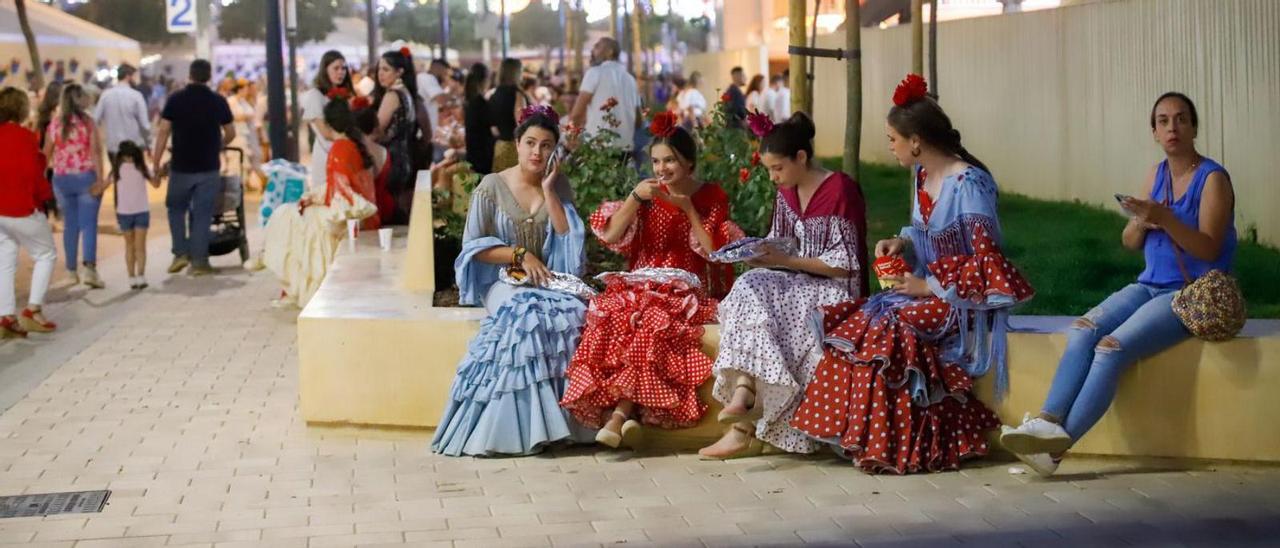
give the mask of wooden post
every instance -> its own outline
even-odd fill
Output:
[[[843,159],[843,170],[852,178],[859,181],[860,151],[860,143],[862,120],[862,85],[860,23],[860,0],[845,0],[846,23],[845,21],[846,42],[845,47],[850,57],[847,67],[847,90],[846,113],[845,148]]]
[[[924,71],[923,52],[923,0],[911,0],[912,49],[912,65],[911,72],[923,76]]]
[[[938,82],[937,69],[938,65],[937,56],[937,4],[938,0],[929,0],[930,10],[930,17],[928,37],[929,43],[928,83],[931,91],[936,99],[938,96]]]
[[[25,40],[32,69],[33,78],[32,83],[37,90],[43,90],[44,86],[43,68],[34,34],[28,18],[25,0],[16,0],[15,7],[19,21],[19,24]],[[17,75],[14,76],[16,81]]]
[[[633,7],[630,20],[631,26],[631,56],[635,70],[633,74],[639,81],[641,75],[648,73],[643,48],[643,7],[640,1],[636,0]]]
[[[811,105],[807,103],[810,96],[809,89],[809,81],[807,77],[807,64],[805,56],[792,54],[789,63],[792,104],[792,111],[802,111],[808,114],[812,112]],[[793,46],[806,46],[806,0],[789,0],[789,43]]]

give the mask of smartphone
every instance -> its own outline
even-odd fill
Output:
[[[557,144],[547,161],[546,166],[544,169],[544,177],[550,174],[562,160],[566,152],[563,145]]]
[[[1114,197],[1121,206],[1122,211],[1128,216],[1132,217],[1134,214],[1124,206],[1125,201],[1129,199],[1133,199],[1133,197],[1125,194],[1115,193]]]

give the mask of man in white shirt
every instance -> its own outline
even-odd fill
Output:
[[[780,123],[791,117],[791,91],[788,85],[788,73],[785,71],[781,77],[780,86],[774,99],[773,104],[773,122]]]
[[[579,94],[571,112],[570,118],[575,127],[583,127],[586,136],[594,135],[603,129],[609,129],[620,135],[616,143],[620,150],[627,152],[633,150],[636,125],[639,116],[640,102],[639,92],[636,80],[619,61],[620,47],[616,40],[606,37],[600,39],[593,48],[591,53],[593,65],[584,75]],[[614,128],[606,119],[607,113],[602,109],[612,99],[617,104],[610,112],[618,123]]]
[[[419,95],[424,103],[433,133],[440,125],[439,120],[440,106],[447,98],[441,82],[451,68],[445,60],[438,58],[432,60],[427,70],[418,73],[416,79]],[[434,161],[439,161],[443,154],[443,149],[439,149],[435,153]]]
[[[94,110],[93,116],[102,133],[101,139],[112,159],[123,141],[131,141],[143,148],[147,148],[147,138],[150,131],[150,123],[147,102],[143,95],[132,86],[136,84],[137,70],[129,64],[121,64],[117,71],[118,81],[113,87],[103,92]]]
[[[773,75],[770,79],[770,84],[764,90],[762,94],[762,110],[763,114],[767,115],[771,120],[775,118],[774,110],[774,106],[782,80],[781,75]]]

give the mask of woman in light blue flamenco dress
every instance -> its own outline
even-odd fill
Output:
[[[519,160],[517,166],[486,176],[474,191],[463,238],[463,249],[454,266],[462,304],[483,305],[488,313],[459,365],[444,413],[432,442],[432,451],[451,456],[517,456],[537,453],[557,442],[593,442],[595,433],[576,424],[558,403],[566,387],[565,371],[578,344],[587,308],[578,296],[541,287],[557,273],[578,276],[583,268],[585,227],[572,204],[570,187],[554,165],[546,174],[559,138],[558,117],[552,109],[536,106],[525,109],[515,133]],[[503,266],[522,271],[528,276],[526,285],[512,285],[499,279]]]

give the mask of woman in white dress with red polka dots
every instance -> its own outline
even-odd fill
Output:
[[[972,395],[972,379],[995,369],[998,394],[1006,390],[1005,339],[1008,308],[1032,297],[1032,288],[1000,252],[996,185],[984,165],[964,149],[958,133],[938,104],[926,94],[927,86],[921,77],[912,74],[898,87],[886,126],[891,150],[902,165],[914,167],[916,185],[911,227],[903,228],[898,237],[876,243],[877,257],[901,256],[909,245],[914,251],[915,265],[913,271],[880,277],[896,286],[863,302],[844,303],[823,309],[824,355],[790,425],[816,439],[831,444],[866,472],[902,474],[957,469],[962,460],[987,454],[986,433],[1000,424],[993,413]]]
[[[788,425],[818,362],[820,333],[810,325],[816,308],[859,297],[867,291],[865,236],[866,232],[865,202],[859,184],[844,173],[829,171],[813,160],[814,123],[803,113],[797,113],[775,128],[762,114],[749,115],[749,125],[761,137],[760,156],[778,190],[769,238],[795,238],[797,253],[787,255],[773,249],[749,263],[756,267],[740,277],[720,306],[721,339],[715,365],[714,397],[726,406],[718,418],[722,424],[733,425],[718,442],[699,451],[704,458],[723,459],[755,455],[763,451],[763,442],[789,452],[810,453],[822,446]]]

